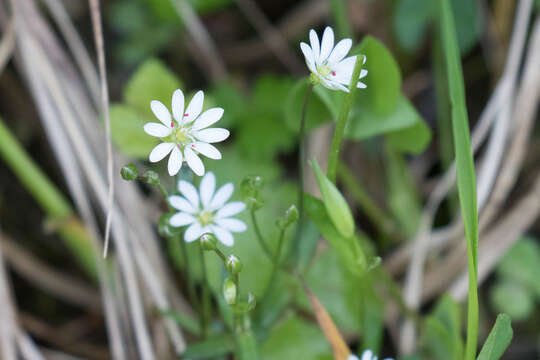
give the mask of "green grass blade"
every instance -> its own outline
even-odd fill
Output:
[[[464,83],[460,60],[452,9],[448,0],[441,0],[440,12],[441,18],[441,33],[446,65],[451,107],[451,112],[457,172],[457,181],[461,211],[464,223],[467,243],[469,282],[467,337],[465,359],[472,360],[476,358],[476,353],[478,326],[477,262],[478,236],[478,223],[476,185],[474,162],[470,141],[470,137],[465,98]]]

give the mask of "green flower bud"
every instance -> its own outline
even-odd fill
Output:
[[[213,234],[209,233],[204,233],[200,238],[200,243],[203,250],[210,251],[214,251],[217,247],[217,240]]]
[[[239,273],[242,269],[243,266],[239,259],[234,255],[230,255],[226,260],[225,265],[226,269],[228,270],[230,274],[234,275]]]
[[[262,188],[263,188],[264,184],[262,177],[258,176],[251,176],[244,179],[240,185],[240,189],[242,197],[248,208],[252,211],[258,210],[263,206],[263,202],[260,198],[259,193]]]
[[[137,179],[138,175],[138,170],[136,166],[132,164],[129,164],[122,167],[120,172],[123,179],[127,181],[132,181]]]
[[[311,164],[317,179],[318,184],[323,198],[323,202],[327,211],[327,213],[338,231],[341,235],[347,238],[351,237],[354,233],[355,226],[352,214],[348,205],[341,193],[337,188],[322,172],[316,161],[313,161]]]
[[[142,181],[143,179],[146,183],[154,185],[158,185],[160,183],[160,179],[158,173],[154,171],[150,170],[146,170],[142,176]]]
[[[223,295],[226,301],[229,305],[234,305],[236,302],[237,288],[234,282],[230,278],[226,278],[223,284]]]
[[[277,223],[278,227],[284,229],[294,222],[298,221],[299,217],[298,209],[297,209],[295,205],[291,205],[287,210],[282,218],[279,219]]]

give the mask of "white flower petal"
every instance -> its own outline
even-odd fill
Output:
[[[205,156],[211,159],[218,160],[222,158],[220,151],[215,147],[212,145],[205,142],[196,142],[192,144],[191,143],[191,148],[196,151]]]
[[[203,208],[207,209],[214,194],[216,184],[216,180],[215,176],[212,172],[208,172],[203,177],[199,186],[200,198],[203,205]]]
[[[360,73],[359,79],[360,77],[360,79],[366,76],[367,76],[368,72],[368,70],[364,69],[362,69]]]
[[[204,165],[200,159],[193,151],[190,147],[186,147],[184,151],[186,161],[188,165],[193,171],[196,175],[201,176],[203,175],[205,170]]]
[[[168,171],[170,176],[175,176],[179,171],[182,165],[182,161],[183,161],[181,152],[178,148],[177,146],[174,146],[171,152],[168,163]]]
[[[195,122],[193,126],[193,130],[198,130],[206,128],[210,126],[220,120],[224,113],[224,109],[220,108],[211,108],[201,114],[199,118]]]
[[[350,354],[347,358],[347,360],[360,360],[356,355]]]
[[[198,209],[193,206],[189,201],[182,197],[177,195],[173,195],[168,197],[168,199],[171,206],[183,212],[189,213],[190,214],[194,214],[196,213]]]
[[[246,224],[242,221],[234,218],[225,218],[223,219],[217,219],[215,220],[216,224],[231,232],[242,232],[246,230],[247,228]]]
[[[316,33],[313,29],[311,29],[309,34],[311,47],[313,55],[314,62],[316,65],[319,64],[320,52],[320,46],[319,39]]]
[[[234,239],[231,233],[227,230],[221,227],[217,226],[211,226],[212,230],[215,235],[220,242],[224,245],[229,247],[233,245],[234,243]]]
[[[187,242],[192,242],[196,240],[203,234],[204,234],[204,230],[198,222],[196,222],[189,226],[185,232],[184,236],[184,240]]]
[[[154,114],[165,126],[169,127],[172,119],[169,111],[164,104],[159,101],[155,100],[154,100],[150,102],[151,109]]]
[[[189,214],[184,212],[180,212],[173,215],[169,220],[170,225],[177,227],[185,226],[193,223],[196,222],[196,218],[193,216]]]
[[[198,131],[192,134],[198,139],[203,142],[210,143],[220,142],[228,138],[230,133],[227,129],[219,128],[208,128],[210,129],[205,129]]]
[[[148,134],[152,136],[161,138],[169,136],[171,133],[171,128],[159,123],[156,123],[152,122],[150,123],[146,123],[144,126],[144,131]]]
[[[234,185],[231,183],[227,183],[220,188],[218,189],[210,203],[209,208],[209,210],[214,210],[220,208],[229,200],[233,193],[234,189]]]
[[[357,86],[357,88],[367,88],[367,85],[365,83],[358,81]]]
[[[305,58],[306,64],[311,72],[316,72],[315,61],[312,49],[307,44],[302,42],[300,46]]]
[[[173,148],[175,147],[175,143],[160,143],[152,150],[149,156],[149,161],[152,162],[157,162],[161,160],[170,153]]]
[[[351,48],[352,46],[352,40],[350,39],[344,39],[340,41],[339,41],[334,48],[328,58],[328,63],[331,64],[341,61],[347,54]]]
[[[246,207],[244,203],[242,202],[236,201],[238,202],[232,202],[225,205],[217,211],[217,212],[214,217],[216,219],[220,219],[225,218],[236,215],[237,214],[243,211]]]
[[[362,355],[362,356],[361,360],[372,360],[373,352],[372,354],[371,350],[366,350]]]
[[[331,27],[326,27],[323,34],[321,45],[321,49],[319,59],[319,63],[323,63],[329,56],[333,48],[334,44],[334,33]]]
[[[203,91],[198,91],[193,97],[191,101],[187,107],[184,114],[183,113],[184,119],[184,123],[188,123],[191,122],[197,118],[201,112],[203,107],[204,98],[204,94]]]
[[[195,209],[199,209],[199,197],[197,189],[190,183],[184,180],[180,180],[178,183],[178,188],[179,190],[191,204]]]
[[[184,109],[184,95],[182,91],[183,90],[178,89],[173,93],[172,100],[172,110],[174,119],[180,124],[181,123],[183,119]]]

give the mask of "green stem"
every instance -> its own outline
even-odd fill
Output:
[[[258,240],[261,247],[270,260],[272,260],[272,254],[263,236],[258,223],[255,213],[255,211],[251,210],[250,213],[251,219],[255,232],[257,239]]]
[[[302,108],[299,132],[299,144],[298,167],[299,174],[298,181],[299,194],[298,195],[298,207],[299,217],[296,230],[293,255],[296,256],[299,250],[301,237],[303,232],[304,222],[304,173],[305,151],[305,133],[307,109],[308,104],[315,84],[310,83],[306,91],[304,102]]]
[[[164,186],[160,183],[157,184],[157,185],[164,198],[167,205],[169,211],[173,211],[174,210],[170,204],[168,200],[169,195],[167,191]]]
[[[477,285],[477,272],[474,260],[473,250],[470,242],[467,242],[468,260],[468,278],[469,282],[468,301],[467,335],[466,342],[466,360],[472,360],[476,359],[477,345],[478,331],[479,305]]]
[[[26,152],[0,118],[0,156],[12,170],[23,185],[37,202],[53,223],[57,225],[59,233],[68,247],[89,275],[96,279],[97,274],[93,250],[89,236],[83,224],[76,218],[69,202],[53,183],[49,179]]]
[[[339,154],[344,133],[347,122],[357,88],[357,84],[362,67],[363,59],[363,55],[357,55],[357,57],[349,88],[349,92],[345,98],[340,110],[331,145],[328,164],[327,175],[328,179],[334,183],[336,179],[338,161],[339,159]]]
[[[202,281],[201,285],[202,289],[202,308],[200,320],[201,324],[201,334],[203,339],[206,339],[208,336],[208,327],[211,317],[211,306],[209,290],[206,268],[203,246],[199,246],[200,253],[200,257],[202,276]]]
[[[338,175],[360,206],[361,209],[377,228],[378,231],[385,237],[390,237],[395,230],[395,228],[390,216],[385,213],[369,196],[347,166],[341,162],[338,163]]]
[[[279,237],[278,244],[276,251],[274,255],[273,263],[273,267],[270,279],[266,290],[265,291],[265,295],[271,288],[275,280],[275,278],[277,274],[278,269],[280,268],[280,264],[281,250],[282,249],[285,232],[286,228],[282,229],[281,229]],[[265,297],[264,295],[263,298]]]
[[[201,309],[197,301],[194,281],[192,276],[190,264],[189,259],[187,252],[187,246],[185,242],[181,237],[175,236],[172,241],[179,241],[180,243],[183,260],[184,266],[184,271],[187,278],[188,284],[188,295],[190,302],[199,314],[201,314]]]

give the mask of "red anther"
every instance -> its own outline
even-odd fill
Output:
[[[174,122],[171,122],[170,126],[173,127],[175,126]]]
[[[186,117],[189,116],[189,115],[190,114],[186,113],[182,116]]]
[[[178,149],[182,150],[181,149],[181,145],[179,144],[177,144]]]
[[[332,76],[336,76],[336,72],[334,71],[331,72]]]
[[[193,144],[190,146],[193,148],[195,148],[195,145]]]

